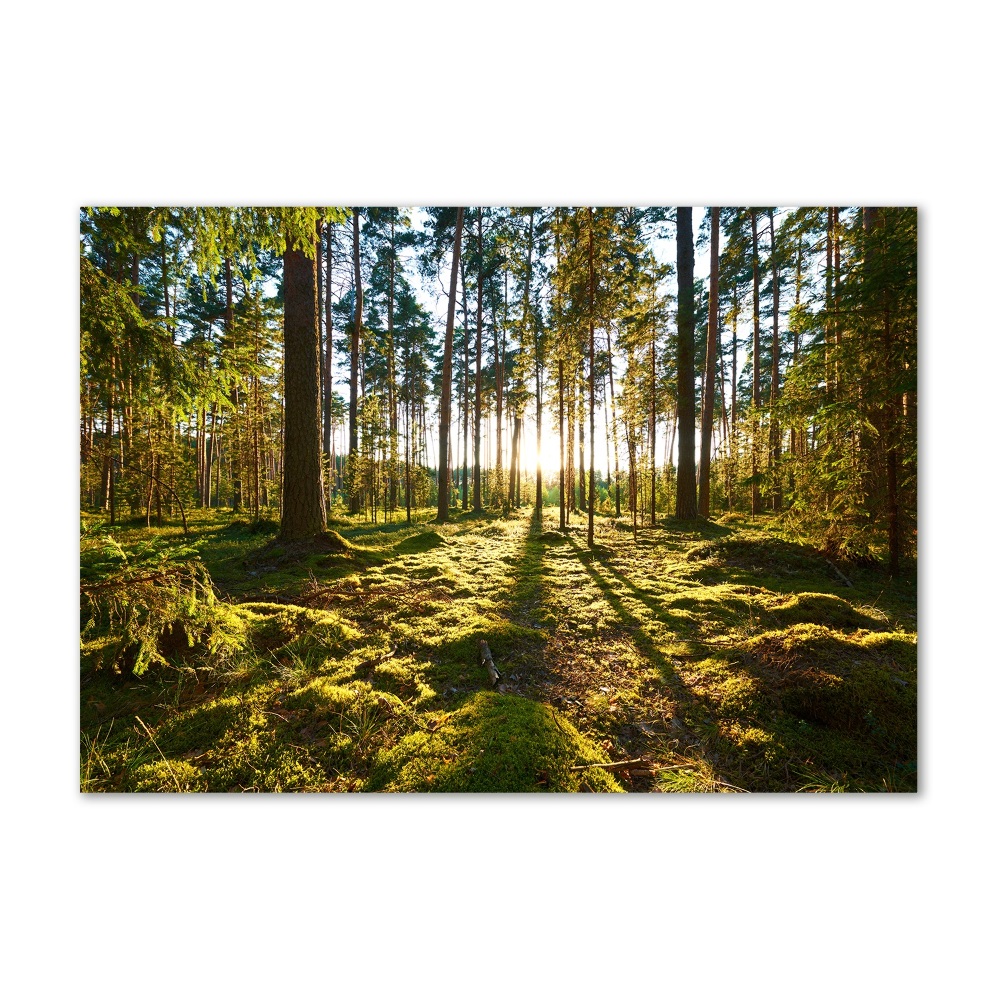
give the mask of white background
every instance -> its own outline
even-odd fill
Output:
[[[5,808],[3,978],[11,996],[146,997],[356,996],[543,997],[679,995],[773,997],[980,996],[988,989],[987,950],[995,947],[995,756],[997,551],[991,451],[996,353],[996,76],[991,27],[969,2],[936,9],[874,2],[718,4],[675,10],[663,4],[381,4],[368,16],[286,0],[281,5],[180,3],[167,6],[98,2],[66,8],[19,5],[6,13],[2,48],[4,205],[0,268],[5,389],[2,748]],[[78,791],[77,571],[78,206],[90,204],[477,204],[916,204],[920,210],[921,793],[915,796],[495,797],[82,797]]]

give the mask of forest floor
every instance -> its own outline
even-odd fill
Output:
[[[882,571],[841,564],[849,587],[814,546],[784,534],[776,521],[735,517],[642,527],[634,540],[630,522],[598,516],[593,551],[586,545],[586,520],[576,514],[567,533],[558,532],[558,509],[545,508],[542,524],[526,510],[432,523],[424,510],[415,524],[372,525],[341,516],[321,546],[276,546],[274,522],[254,525],[220,512],[196,512],[186,540],[179,525],[150,530],[138,524],[112,529],[91,517],[82,537],[83,630],[81,686],[81,788],[86,791],[915,791],[917,782],[916,567],[890,582]],[[215,587],[179,586],[166,621],[143,615],[141,589],[107,609],[114,582],[176,579],[164,567],[203,565]],[[165,662],[131,676],[144,625]],[[486,640],[502,677],[495,689],[480,662],[479,640]],[[197,627],[169,624],[173,614],[190,614]]]

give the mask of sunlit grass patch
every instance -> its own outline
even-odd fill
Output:
[[[481,691],[452,714],[427,718],[423,727],[403,738],[396,746],[379,754],[366,787],[371,790],[404,791],[520,792],[535,791],[621,791],[621,787],[613,777],[600,768],[572,771],[572,766],[609,761],[606,755],[555,710],[529,699]]]

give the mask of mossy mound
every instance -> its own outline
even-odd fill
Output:
[[[811,548],[783,540],[765,532],[743,531],[696,544],[688,549],[686,557],[689,562],[706,561],[724,564],[730,567],[759,571],[790,573],[813,572],[821,575],[825,572],[822,558]]]
[[[400,554],[421,554],[432,550],[447,543],[443,536],[436,531],[431,530],[415,534],[401,540],[395,547],[396,551]]]
[[[857,610],[840,597],[819,593],[805,592],[786,596],[767,594],[758,596],[756,602],[766,614],[765,621],[772,620],[781,627],[788,627],[796,624],[807,623],[822,625],[838,629],[874,629],[880,624],[879,620]]]
[[[915,755],[917,711],[916,643],[902,633],[859,632],[849,636],[819,625],[800,624],[783,631],[769,632],[747,642],[743,659],[750,674],[758,683],[753,689],[774,700],[781,710],[807,722],[847,732],[868,732]]]
[[[248,624],[254,649],[261,653],[270,653],[295,645],[304,648],[320,648],[331,655],[343,651],[347,642],[360,638],[361,632],[347,623],[334,611],[304,608],[294,605],[257,602],[238,605],[233,608]]]
[[[482,691],[455,712],[435,719],[429,718],[426,727],[411,733],[390,749],[378,753],[365,790],[398,791],[507,792],[552,791],[623,791],[615,779],[600,767],[571,772],[573,765],[608,762],[608,758],[554,709],[528,699]]]

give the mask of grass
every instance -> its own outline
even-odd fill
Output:
[[[164,565],[196,566],[215,584],[211,595],[161,601],[160,614],[96,620],[85,635],[81,680],[81,789],[88,791],[913,791],[917,781],[916,574],[891,582],[874,569],[845,567],[854,586],[846,587],[819,552],[768,519],[664,523],[641,531],[637,541],[612,518],[599,517],[592,551],[580,516],[561,534],[552,510],[539,522],[523,510],[508,517],[456,515],[452,523],[437,526],[423,510],[412,526],[332,519],[329,545],[295,547],[275,545],[276,522],[251,523],[220,512],[193,512],[185,540],[179,526],[106,528],[94,519],[83,532],[81,580],[90,585]],[[127,657],[96,656],[94,650],[129,649],[128,628],[145,629],[148,670],[136,677]],[[494,691],[479,661],[479,640],[488,641],[502,680]],[[611,770],[593,765],[635,761]]]

